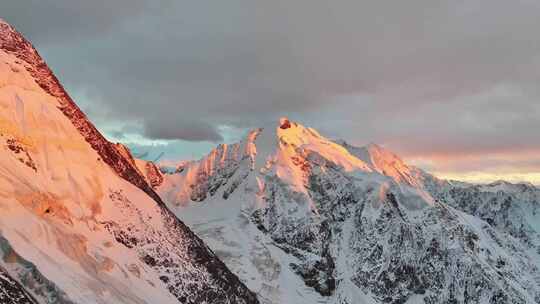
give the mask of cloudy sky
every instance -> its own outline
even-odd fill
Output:
[[[250,128],[274,124],[282,114],[318,129],[327,136],[343,138],[357,144],[376,142],[393,150],[411,162],[445,177],[484,181],[502,178],[540,183],[540,2],[536,0],[453,0],[445,1],[421,0],[401,1],[379,0],[237,0],[219,1],[197,0],[102,0],[84,1],[62,0],[21,0],[0,2],[0,15],[32,41],[80,106],[110,139],[127,143],[142,157],[170,160],[199,157],[217,143],[235,141]]]

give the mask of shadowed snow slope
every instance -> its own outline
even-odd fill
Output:
[[[256,298],[194,234],[166,208],[152,188],[161,182],[149,179],[151,168],[138,169],[133,159],[121,149],[105,140],[69,97],[32,46],[8,24],[0,21],[0,258],[0,294],[21,295],[21,301],[11,300],[15,303],[51,303],[257,303]]]
[[[341,141],[331,141],[312,129],[282,117],[275,128],[253,130],[241,143],[219,146],[199,161],[186,162],[174,172],[163,175],[163,181],[157,190],[171,210],[193,228],[241,279],[251,289],[257,292],[261,303],[540,303],[538,215],[539,190],[533,187],[504,187],[489,185],[484,187],[462,184],[458,187],[405,163],[394,154],[378,146],[355,147]]]

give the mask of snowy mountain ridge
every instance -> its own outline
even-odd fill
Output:
[[[129,181],[144,191],[155,200],[160,201],[159,197],[155,193],[134,169],[127,159],[120,154],[113,144],[107,141],[88,119],[67,93],[56,77],[49,68],[32,45],[12,27],[7,23],[0,19],[0,34],[2,38],[0,42],[0,48],[7,53],[12,55],[19,59],[19,64],[29,72],[35,82],[47,93],[52,96],[56,97],[59,103],[59,108],[85,138],[95,151],[96,150],[104,161],[109,165],[123,178]]]
[[[4,303],[258,303],[256,298],[195,234],[169,211],[153,189],[160,182],[151,178],[156,168],[151,166],[139,169],[136,161],[120,147],[107,141],[97,130],[70,98],[31,44],[3,20],[0,25],[0,210],[0,297]]]
[[[458,187],[405,163],[396,155],[376,145],[355,147],[344,142],[329,140],[314,130],[282,117],[275,129],[256,129],[241,142],[230,145],[222,144],[201,160],[184,163],[176,172],[163,175],[163,182],[156,190],[177,216],[187,222],[249,287],[257,292],[262,303],[540,303],[539,240],[539,213],[540,191],[534,187],[511,186],[512,190],[497,188],[499,184],[480,186],[462,184]]]

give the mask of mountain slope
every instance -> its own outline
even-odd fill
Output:
[[[190,224],[251,289],[257,291],[262,303],[540,303],[540,277],[537,247],[527,244],[526,238],[518,238],[506,223],[513,222],[513,218],[491,222],[480,212],[469,210],[468,199],[461,199],[457,188],[418,169],[407,165],[394,154],[378,146],[354,147],[343,142],[328,140],[314,130],[283,118],[275,129],[254,130],[241,143],[219,146],[200,161],[189,162],[174,173],[164,175],[164,182],[156,189],[176,215]],[[531,239],[537,239],[539,231],[530,225],[523,232]],[[539,216],[534,213],[527,220],[538,222]],[[520,205],[517,200],[509,205]],[[486,210],[486,206],[474,210]]]
[[[201,240],[169,211],[138,169],[115,145],[110,143],[101,135],[69,97],[30,43],[5,22],[0,21],[0,213],[0,234],[2,238],[0,267],[9,279],[2,281],[24,289],[41,303],[257,303],[255,296],[225,266],[207,247]],[[10,292],[6,284],[1,284],[1,292]]]
[[[10,277],[10,275],[4,269],[0,268],[0,303],[11,304],[37,304],[36,300],[29,294],[25,290],[17,281]]]

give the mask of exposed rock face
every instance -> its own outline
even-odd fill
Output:
[[[145,170],[146,176],[148,182],[154,190],[163,183],[163,177],[158,167],[152,162],[147,162],[145,166]]]
[[[539,225],[538,220],[540,216],[540,191],[536,187],[526,184],[512,184],[504,182],[498,182],[486,185],[470,185],[466,187],[449,187],[443,195],[446,195],[446,200],[454,207],[479,218],[487,222],[491,226],[507,233],[513,237],[521,241],[526,247],[540,251],[540,241],[536,229]]]
[[[17,160],[37,172],[37,168],[35,164],[30,155],[26,149],[17,139],[13,138],[10,138],[6,139],[6,146],[11,152],[17,156]]]
[[[287,129],[291,127],[291,124],[288,118],[284,117],[280,119],[280,128],[283,129]]]
[[[539,190],[532,186],[514,185],[506,189],[498,185],[484,186],[456,186],[406,164],[394,154],[378,146],[355,147],[341,141],[334,142],[324,138],[315,131],[293,122],[285,123],[282,119],[275,130],[264,130],[234,146],[235,153],[225,153],[222,145],[200,161],[192,163],[186,171],[166,176],[158,191],[179,217],[190,222],[210,245],[252,290],[257,290],[263,303],[484,303],[540,303],[540,281],[538,239],[540,217],[538,213]]]
[[[0,163],[0,231],[9,250],[4,252],[4,261],[0,265],[10,276],[2,276],[2,290],[8,290],[10,301],[24,300],[22,287],[41,303],[258,303],[256,296],[237,278],[195,234],[169,211],[152,188],[161,184],[161,175],[152,163],[147,163],[140,169],[128,150],[110,143],[101,135],[70,98],[30,43],[5,22],[0,22],[0,137]]]
[[[135,222],[117,221],[103,222],[104,226],[114,237],[116,241],[131,249],[135,250],[144,263],[155,270],[159,275],[159,279],[167,286],[168,290],[178,298],[181,303],[257,303],[257,299],[226,267],[206,246],[201,240],[172,215],[164,210],[160,210],[163,221],[161,228],[146,219],[147,215],[142,212],[121,192],[114,192],[109,195],[112,201],[126,217],[136,215]],[[201,271],[202,279],[197,273]]]
[[[34,298],[28,293],[25,290],[17,281],[10,277],[6,271],[0,267],[0,303],[7,304],[37,304]]]
[[[129,148],[117,142],[115,145],[116,150],[126,159],[129,161],[129,162],[137,172],[139,176],[141,176],[151,188],[155,190],[163,181],[162,173],[159,169],[153,162],[137,159],[134,158]]]

